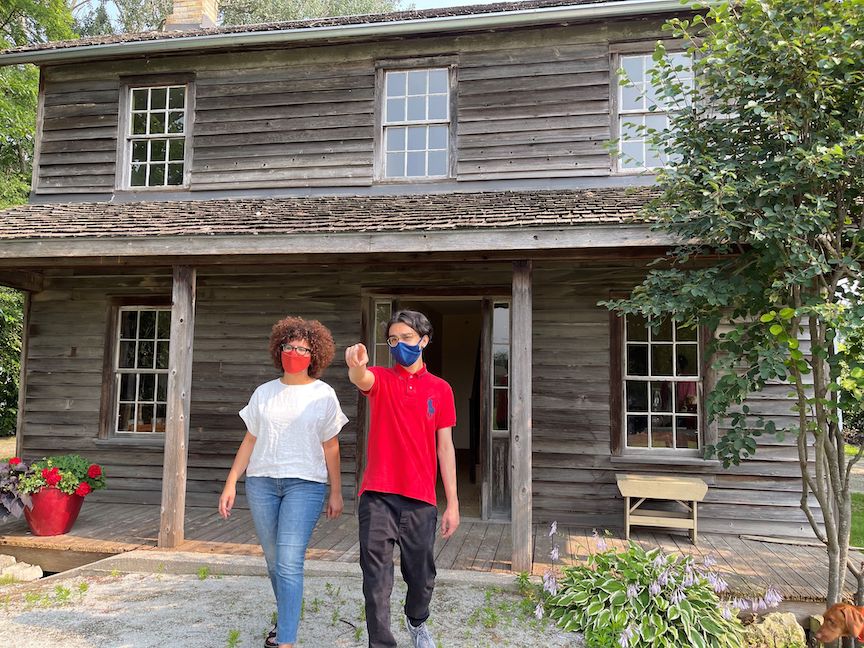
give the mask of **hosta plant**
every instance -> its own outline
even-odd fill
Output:
[[[646,550],[632,543],[627,551],[619,552],[608,550],[592,555],[585,565],[565,567],[545,603],[547,612],[564,630],[583,632],[587,648],[738,648],[741,644],[742,626],[733,607],[719,599],[718,592],[725,590],[727,584],[710,569],[710,562],[697,563],[690,557],[664,555],[659,549]]]

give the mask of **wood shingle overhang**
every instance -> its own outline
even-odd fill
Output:
[[[288,239],[291,253],[407,252],[569,249],[608,247],[632,247],[670,244],[668,236],[652,232],[642,210],[657,191],[650,187],[617,187],[579,190],[512,191],[411,195],[294,197],[132,202],[96,202],[29,204],[0,211],[0,258],[111,256],[272,254],[285,252]]]

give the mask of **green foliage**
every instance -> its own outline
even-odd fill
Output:
[[[856,547],[864,547],[864,493],[857,493],[852,493],[852,519],[850,535],[850,545]]]
[[[843,413],[847,436],[852,438],[860,445],[864,439],[864,385],[861,380],[864,376],[864,329],[859,329],[851,332],[847,339],[841,340],[838,345],[843,354],[838,382],[840,390],[840,408]]]
[[[628,550],[619,553],[609,550],[590,556],[586,565],[565,567],[556,592],[549,596],[545,604],[549,614],[564,630],[583,632],[587,648],[679,648],[686,645],[696,648],[740,647],[741,624],[732,609],[720,601],[713,588],[720,582],[714,575],[694,563],[691,557],[666,556],[657,549],[647,551],[632,543]]]
[[[12,289],[0,287],[0,437],[15,435],[18,403],[18,387],[20,372],[21,339],[23,322],[23,294]]]
[[[21,492],[27,494],[35,493],[47,486],[55,486],[62,492],[69,494],[77,493],[83,495],[106,487],[106,481],[104,473],[99,465],[91,463],[79,455],[59,455],[46,458],[32,463],[27,472],[18,482],[18,487]],[[78,490],[83,486],[88,487],[84,493]],[[57,476],[52,479],[52,472]]]

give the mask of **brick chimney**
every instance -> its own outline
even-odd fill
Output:
[[[216,26],[218,10],[218,0],[173,0],[173,12],[165,21],[163,31],[181,31],[212,27]]]

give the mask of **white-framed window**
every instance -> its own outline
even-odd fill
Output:
[[[386,179],[430,178],[445,178],[449,176],[450,162],[451,113],[450,106],[450,69],[446,67],[432,67],[419,69],[393,69],[384,71],[381,124],[382,176]]]
[[[628,450],[670,450],[689,451],[694,455],[704,444],[701,419],[702,385],[699,330],[678,326],[670,319],[650,323],[640,316],[626,315],[623,332],[623,411],[624,448]]]
[[[115,434],[164,434],[167,412],[167,389],[168,379],[171,311],[170,307],[138,306],[121,306],[118,312],[117,333],[114,368],[115,378]]]
[[[185,84],[167,84],[149,86],[131,85],[128,90],[128,118],[126,122],[126,184],[130,189],[179,187],[187,184],[188,142],[189,86]]]
[[[651,81],[651,71],[655,65],[652,54],[621,54],[618,59],[619,77],[617,88],[617,133],[619,140],[618,170],[623,171],[641,171],[665,166],[668,161],[662,151],[656,150],[647,139],[645,129],[661,131],[669,128],[669,112],[676,107],[670,105],[667,99],[659,96]],[[693,75],[690,57],[685,53],[669,53],[669,59],[673,66],[681,65],[683,69],[677,73],[679,82],[685,90],[692,87]]]

